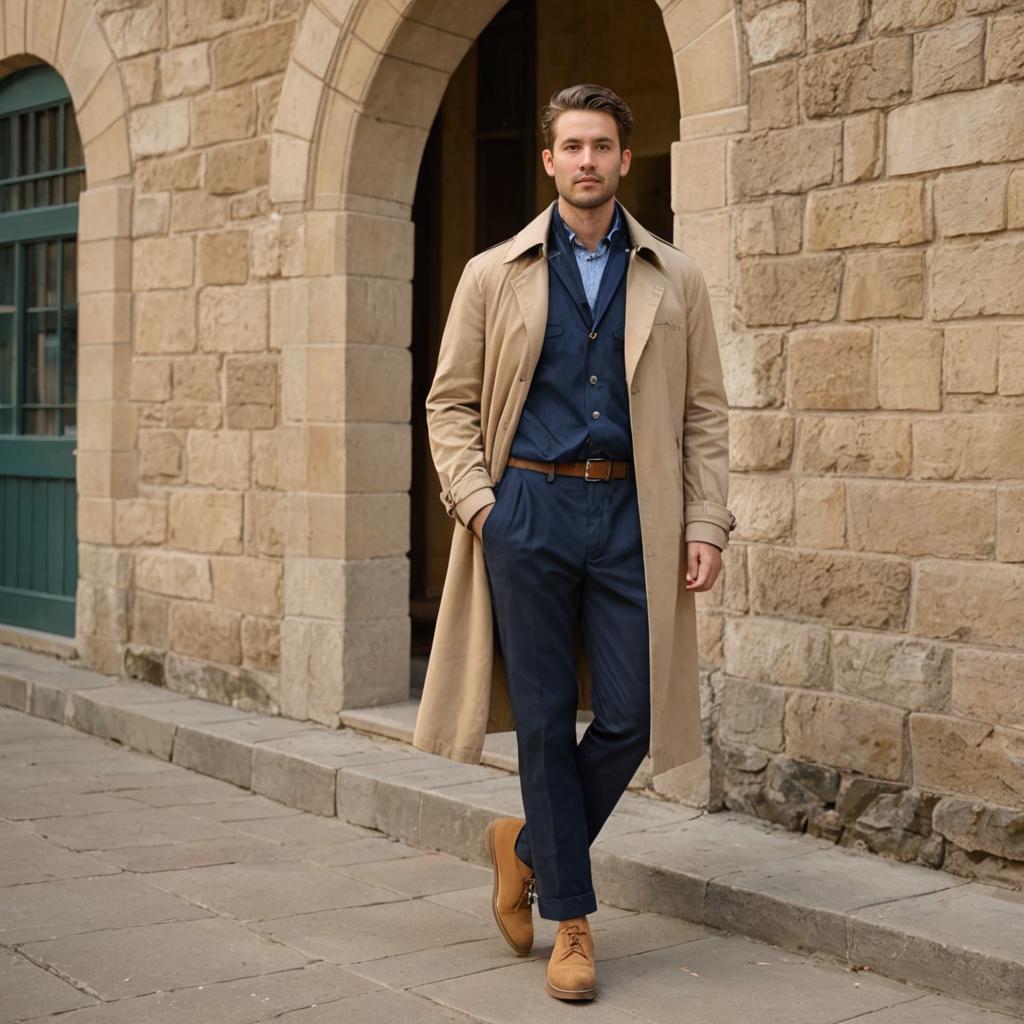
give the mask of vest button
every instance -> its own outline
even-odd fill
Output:
[[[590,340],[595,340],[597,337],[597,332],[592,330],[589,334],[588,336]]]
[[[600,417],[600,413],[597,409],[592,412],[592,419],[596,419]]]
[[[591,375],[589,379],[589,381],[592,385],[596,385],[598,381],[598,377],[595,375]]]

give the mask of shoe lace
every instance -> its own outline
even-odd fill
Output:
[[[525,906],[530,906],[537,900],[535,882],[535,876],[531,875],[527,880],[516,904],[516,909],[524,907],[524,896],[525,898]]]
[[[571,955],[576,954],[587,957],[587,954],[582,940],[583,930],[582,926],[574,924],[565,927],[561,929],[561,934],[568,938],[568,945],[562,953],[560,959],[565,959]]]

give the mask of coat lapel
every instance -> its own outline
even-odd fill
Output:
[[[624,357],[627,388],[631,387],[635,370],[650,335],[652,326],[665,289],[665,282],[662,273],[635,250],[631,252],[627,271],[626,292]]]

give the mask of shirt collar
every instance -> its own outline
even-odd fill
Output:
[[[617,200],[614,204],[614,215],[611,227],[599,242],[595,252],[600,253],[610,246],[612,235],[621,228],[621,217]],[[576,241],[576,232],[572,231],[561,216],[556,202],[553,213],[557,224],[561,226],[568,240],[570,251],[577,245],[586,251],[584,246]]]

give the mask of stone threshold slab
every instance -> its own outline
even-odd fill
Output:
[[[1024,894],[961,879],[941,871],[887,861],[733,813],[712,814],[627,791],[591,849],[595,886],[603,901],[627,909],[656,912],[741,934],[797,952],[823,955],[856,970],[869,970],[994,1009],[1024,1016]],[[489,867],[481,838],[486,822],[498,815],[523,815],[518,777],[493,764],[466,765],[415,750],[400,740],[347,728],[332,730],[307,722],[244,711],[146,684],[103,676],[48,657],[0,646],[0,704],[71,726],[308,811],[372,827],[411,845],[440,851]]]

